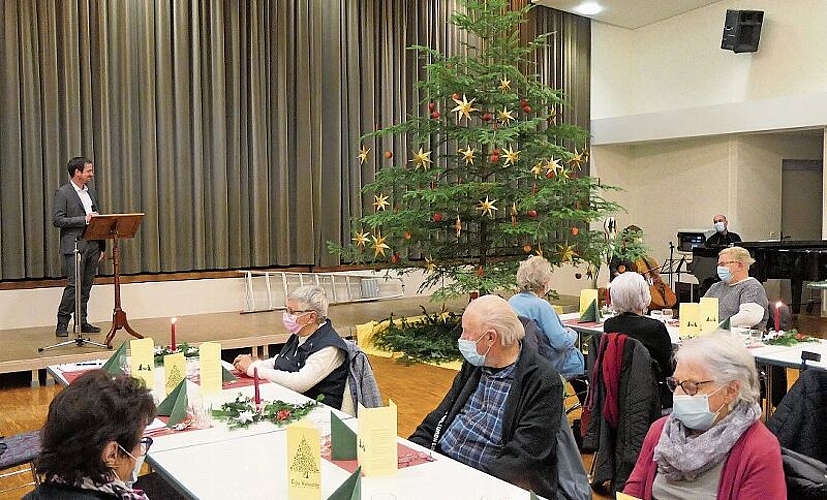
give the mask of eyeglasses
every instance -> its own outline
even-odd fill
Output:
[[[725,266],[731,264],[738,263],[741,261],[722,261],[717,263],[718,266]]]
[[[289,308],[287,308],[286,311],[288,314],[293,315],[306,313],[311,312],[315,312],[312,310],[293,310]]]
[[[678,388],[676,387],[681,387],[682,391],[687,395],[692,396],[696,395],[700,386],[709,383],[714,382],[714,380],[699,381],[687,380],[679,381],[673,377],[667,377],[666,382],[667,386],[672,393]]]
[[[145,456],[148,452],[153,442],[152,438],[147,436],[142,438],[139,443],[140,445],[140,455]],[[121,450],[128,455],[132,459],[137,461],[137,458],[124,448],[120,443],[116,443]]]

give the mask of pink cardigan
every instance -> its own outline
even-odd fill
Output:
[[[734,445],[724,463],[716,499],[751,500],[782,500],[787,498],[785,479],[778,440],[766,427],[762,422],[758,421],[749,428]],[[665,423],[668,417],[663,417],[651,425],[634,468],[624,487],[624,493],[647,500],[652,499],[652,487],[657,471],[657,465],[653,458],[654,451]]]

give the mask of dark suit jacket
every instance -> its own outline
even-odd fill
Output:
[[[62,254],[73,254],[75,239],[81,236],[86,227],[86,213],[80,198],[70,180],[55,192],[53,219],[53,225],[60,229],[60,250]],[[97,244],[101,251],[105,251],[105,239],[91,242],[80,241],[79,248],[83,252],[87,245]],[[89,187],[89,192],[94,208],[99,209],[98,199],[94,190]]]

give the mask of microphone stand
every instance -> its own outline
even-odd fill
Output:
[[[104,344],[92,341],[82,335],[81,306],[81,286],[82,286],[80,265],[82,256],[78,248],[78,242],[81,237],[76,237],[74,243],[73,255],[74,265],[74,293],[75,305],[73,327],[75,338],[71,340],[64,341],[56,344],[38,348],[38,352],[42,352],[46,350],[61,347],[68,345],[75,344],[79,347],[87,346],[92,347],[111,348]]]

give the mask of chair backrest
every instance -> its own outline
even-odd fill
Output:
[[[380,391],[371,366],[366,354],[361,349],[356,342],[349,340],[345,340],[348,350],[348,377],[346,387],[350,394],[355,416],[359,404],[367,408],[378,407],[382,406],[382,401]]]
[[[827,371],[811,369],[800,373],[799,377],[779,404],[776,410],[767,421],[767,426],[777,437],[781,446],[823,462],[827,462],[827,433],[823,432],[822,424],[827,420]]]

